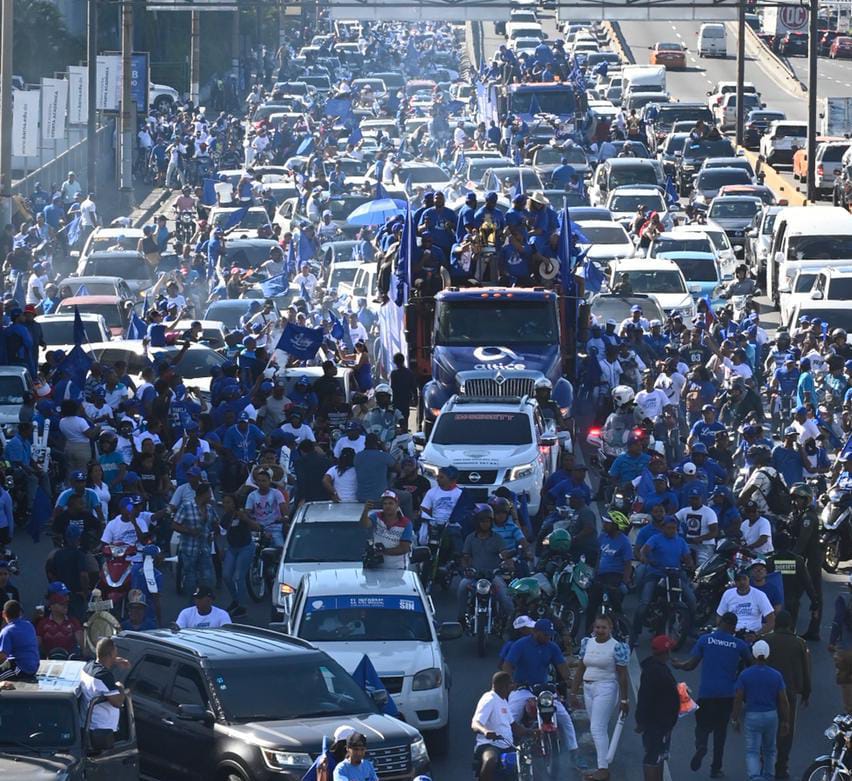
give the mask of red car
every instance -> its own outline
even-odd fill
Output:
[[[832,43],[829,53],[829,57],[833,59],[842,58],[848,58],[852,57],[852,37],[844,36],[838,36]]]

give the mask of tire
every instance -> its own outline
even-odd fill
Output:
[[[835,777],[831,765],[831,761],[827,759],[812,763],[804,772],[802,776],[802,781],[849,781],[849,776],[845,774]]]
[[[835,537],[826,541],[825,552],[822,567],[825,571],[831,574],[836,573],[841,562],[840,551],[841,545],[841,541],[839,537]]]
[[[477,653],[480,658],[485,657],[487,649],[487,637],[486,628],[484,620],[477,620],[477,631],[476,635],[477,645]]]
[[[561,769],[561,747],[554,733],[542,733],[541,739],[544,746],[544,755],[534,757],[533,765],[534,769],[533,777],[537,781],[557,781],[562,778]]]
[[[665,620],[664,631],[673,641],[675,650],[680,650],[687,640],[692,622],[692,618],[688,608],[685,604],[677,603],[669,607],[668,613]]]
[[[253,602],[260,603],[266,595],[267,591],[267,584],[266,579],[261,569],[262,561],[259,554],[255,554],[248,571],[246,574],[246,585],[249,595]]]

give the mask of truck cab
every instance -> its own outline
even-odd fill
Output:
[[[511,396],[533,396],[535,380],[546,376],[553,384],[552,398],[563,408],[569,408],[573,394],[570,383],[563,377],[571,374],[574,334],[561,326],[566,320],[561,310],[568,304],[552,291],[534,288],[527,289],[488,287],[459,289],[449,288],[438,293],[434,299],[413,299],[406,310],[406,325],[409,338],[409,363],[424,381],[421,416],[427,429],[453,394],[494,397]]]
[[[121,709],[119,726],[112,749],[93,750],[88,738],[93,709],[103,697],[94,699],[84,713],[81,709],[82,697],[80,679],[85,662],[47,660],[41,662],[34,682],[14,682],[11,688],[0,689],[0,775],[6,781],[40,781],[48,779],[63,779],[67,781],[139,781],[139,762],[132,704],[129,697]]]

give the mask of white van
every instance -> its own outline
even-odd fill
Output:
[[[726,26],[722,23],[705,23],[701,25],[698,35],[698,39],[697,52],[699,57],[727,57]]]
[[[627,65],[622,68],[621,83],[623,96],[627,95],[634,87],[640,86],[653,89],[660,92],[666,92],[666,66],[646,65]]]

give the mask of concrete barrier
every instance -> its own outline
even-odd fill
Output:
[[[624,62],[628,64],[635,64],[635,59],[633,54],[625,39],[618,23],[616,22],[604,21],[602,27],[608,32],[611,44],[613,48],[619,55]]]
[[[746,24],[746,54],[750,53],[766,68],[792,93],[804,97],[807,93],[807,86],[798,79],[788,64],[783,61],[776,53],[761,40],[753,28]],[[734,23],[728,23],[732,26],[736,27]]]
[[[777,200],[786,200],[789,206],[805,206],[809,203],[804,195],[797,191],[794,185],[783,177],[771,166],[762,161],[759,166],[760,170],[765,176],[764,183],[775,193]],[[759,155],[753,151],[738,148],[744,157],[749,160],[754,168],[758,170]]]

